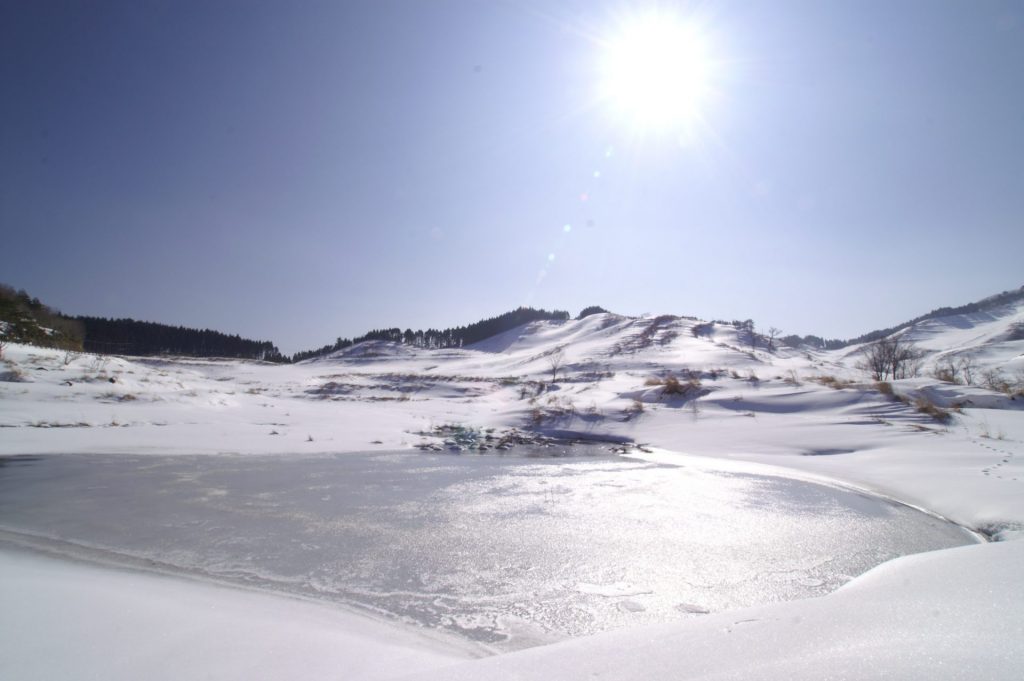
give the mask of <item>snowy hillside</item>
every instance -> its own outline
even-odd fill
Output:
[[[291,366],[236,360],[108,357],[14,345],[5,348],[0,386],[0,456],[48,454],[313,454],[420,449],[466,455],[552,438],[604,441],[635,458],[670,466],[690,466],[712,458],[722,470],[746,471],[752,463],[782,475],[863,489],[931,512],[991,538],[1011,540],[1024,536],[1024,397],[1024,302],[995,309],[926,320],[894,334],[926,351],[919,375],[878,385],[861,366],[862,347],[828,351],[774,347],[736,327],[671,316],[632,318],[600,313],[578,320],[533,322],[463,349],[431,350],[375,340]],[[852,670],[839,678],[876,678],[886,669],[905,679],[946,663],[948,674],[925,674],[935,678],[1011,678],[1024,662],[1024,598],[1010,565],[1021,565],[1019,540],[1008,545],[971,547],[911,558],[881,567],[826,598],[767,606],[742,614],[723,612],[652,629],[618,631],[476,662],[430,678],[589,678],[589,672],[607,668],[611,678],[748,678],[751,669],[771,669],[770,677],[821,678],[824,664]],[[938,380],[935,370],[966,358],[973,385]],[[12,557],[4,569],[12,580],[24,580],[28,564]],[[389,678],[400,671],[382,663],[375,673],[371,664],[359,678]],[[450,651],[424,657],[424,666],[450,662]],[[33,661],[16,657],[12,671],[30,669]],[[104,595],[83,592],[84,608]],[[642,651],[623,668],[624,650]],[[399,636],[392,644],[408,652],[410,643]],[[985,377],[1000,376],[1005,385],[987,385]],[[181,649],[170,645],[159,654],[177,655]],[[247,665],[226,666],[240,677]]]
[[[768,352],[761,338],[751,347],[749,334],[730,326],[668,316],[632,319],[605,313],[563,322],[536,321],[464,349],[431,350],[383,342],[365,342],[326,357],[290,366],[231,360],[109,358],[13,345],[5,352],[1,450],[6,454],[85,452],[218,453],[331,452],[444,444],[441,426],[507,429],[633,442],[676,452],[768,462],[855,482],[942,513],[966,525],[992,532],[1010,532],[1024,519],[1018,459],[1021,399],[980,386],[984,372],[996,371],[1014,386],[1024,359],[1024,339],[1018,338],[1024,303],[997,310],[930,320],[896,333],[929,351],[919,377],[894,382],[893,389],[902,402],[880,392],[860,365],[860,347],[827,352],[780,347]],[[975,386],[955,385],[929,376],[950,355],[973,358]],[[943,422],[916,409],[919,396],[955,412]],[[962,497],[966,485],[987,502],[980,506]],[[908,468],[926,469],[907,480],[902,474]],[[915,452],[927,452],[929,466],[922,466]]]
[[[1017,381],[1024,373],[1024,304],[1019,303],[987,311],[936,318],[922,322],[906,330],[902,336],[931,352],[930,363],[932,367],[968,358],[976,364],[978,375],[994,370]]]

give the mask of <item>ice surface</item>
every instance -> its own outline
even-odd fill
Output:
[[[341,602],[457,634],[507,650],[630,625],[677,620],[694,614],[825,594],[877,564],[900,555],[972,542],[973,537],[956,527],[906,507],[847,490],[776,477],[655,463],[609,455],[599,448],[579,448],[572,458],[394,452],[300,457],[142,457],[89,455],[6,459],[0,469],[0,526],[24,540],[35,537],[82,546],[171,570]]]

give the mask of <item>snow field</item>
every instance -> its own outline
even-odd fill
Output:
[[[231,360],[107,358],[12,345],[6,348],[0,388],[0,455],[100,453],[333,453],[441,444],[437,426],[571,432],[643,443],[686,466],[699,462],[693,455],[763,464],[863,488],[928,510],[998,539],[1016,539],[1024,532],[1024,400],[977,387],[951,385],[926,376],[947,357],[971,356],[981,371],[995,369],[1010,377],[1024,368],[1024,340],[1010,340],[1012,327],[1024,320],[1024,305],[978,314],[930,320],[902,333],[930,351],[921,377],[891,383],[899,401],[879,392],[857,364],[857,348],[832,351],[751,348],[735,329],[682,318],[628,318],[598,314],[579,321],[533,323],[461,350],[429,350],[365,343],[328,357],[286,367]],[[417,678],[613,678],[965,678],[1017,679],[1024,663],[1021,541],[912,556],[882,566],[827,597],[701,617],[685,624],[621,631],[478,661]],[[184,583],[173,597],[148,583],[159,578],[3,553],[3,678],[59,677],[73,668],[104,670],[97,678],[188,678],[222,670],[221,678],[292,678],[297,668],[307,677],[384,678],[451,660],[446,653],[433,657],[390,629],[366,641],[348,637],[365,629],[362,619],[324,619],[293,611],[266,595],[240,605],[233,590]],[[245,641],[171,631],[161,639],[159,622],[183,621],[225,608],[208,631],[245,631]],[[956,412],[943,424],[913,408],[919,395]],[[51,667],[38,667],[47,636],[68,642]],[[700,382],[692,393],[667,395],[663,381],[670,375]],[[165,662],[192,648],[200,653],[175,675]],[[284,615],[260,615],[258,631],[239,626],[248,611],[269,613],[279,607]],[[122,667],[110,650],[132,652]],[[340,673],[346,657],[357,671]]]

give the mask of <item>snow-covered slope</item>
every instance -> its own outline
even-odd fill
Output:
[[[930,374],[948,358],[972,357],[976,376],[996,370],[1011,388],[1022,365],[1024,305],[1017,303],[984,312],[931,319],[896,333],[929,351],[922,376],[892,382],[893,396],[881,391],[859,365],[858,347],[829,352],[767,347],[736,327],[671,316],[632,318],[600,313],[580,320],[530,323],[465,349],[431,350],[380,342],[364,343],[326,357],[286,367],[246,361],[102,357],[11,345],[5,349],[0,386],[0,455],[81,452],[287,454],[423,447],[476,447],[448,437],[454,429],[532,432],[640,443],[665,462],[684,466],[696,455],[773,465],[796,475],[836,480],[921,507],[996,538],[1011,539],[1024,535],[1024,399],[984,387],[944,383]],[[1007,658],[1020,667],[1022,650],[986,624],[986,613],[996,612],[998,627],[1019,632],[1022,593],[1003,568],[1024,558],[1015,541],[1011,547],[980,547],[899,564],[873,587],[847,589],[819,601],[787,604],[753,614],[760,624],[736,623],[727,612],[699,619],[679,627],[619,633],[468,665],[464,674],[507,679],[513,668],[533,679],[547,664],[562,679],[601,663],[613,678],[738,678],[758,664],[772,677],[821,678],[822,664],[844,665],[854,671],[837,678],[875,678],[885,667],[914,678],[934,639],[934,659],[966,678],[1007,678]],[[955,630],[940,603],[948,591],[969,629]],[[618,665],[639,646],[647,675]],[[995,610],[983,595],[994,594],[1017,608]],[[855,663],[858,650],[879,664]],[[951,410],[948,418],[928,404]]]
[[[978,365],[976,371],[980,374],[987,370],[995,370],[1014,377],[1020,372],[1024,372],[1024,302],[980,312],[950,316],[927,320],[905,330],[901,335],[932,353],[930,358],[932,367],[953,361],[969,358]]]
[[[897,382],[893,389],[903,402],[880,393],[858,363],[857,349],[822,352],[750,345],[750,334],[735,327],[670,316],[628,318],[606,313],[560,322],[532,322],[465,349],[431,350],[384,342],[362,343],[329,356],[289,366],[241,361],[104,357],[11,345],[6,351],[5,381],[0,382],[0,453],[125,452],[252,453],[331,452],[440,443],[439,425],[582,434],[592,439],[629,440],[677,452],[771,462],[839,477],[931,508],[969,526],[995,531],[1011,530],[1024,521],[1020,449],[1022,400],[977,386],[951,385],[926,376]],[[982,368],[1000,370],[1009,379],[1024,350],[1024,340],[1013,336],[1024,317],[1024,303],[985,312],[930,320],[896,333],[930,350],[930,365],[948,353],[970,353]],[[945,408],[960,405],[960,411],[943,423],[917,410],[913,401],[923,396]],[[964,487],[975,487],[983,505],[960,501]],[[949,458],[951,468],[933,466]]]
[[[926,360],[923,369],[928,373],[952,360],[957,362],[968,358],[975,366],[975,379],[980,380],[981,374],[987,371],[1000,372],[1012,378],[1024,370],[1024,298],[1017,301],[973,312],[953,314],[929,318],[898,330],[893,335],[926,351]],[[854,357],[860,352],[860,345],[838,351],[841,357]]]

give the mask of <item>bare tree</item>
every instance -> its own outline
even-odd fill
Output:
[[[564,359],[564,348],[559,348],[548,356],[547,359],[548,364],[552,372],[552,377],[551,382],[554,383],[557,377],[557,373],[562,366]]]
[[[864,346],[863,351],[865,356],[862,367],[871,373],[874,379],[880,381],[888,378],[897,379],[911,377],[918,375],[923,354],[912,342],[902,340],[896,337],[887,337]]]
[[[901,378],[916,377],[920,376],[923,361],[926,353],[911,343],[909,347],[904,349],[899,356],[901,362],[898,367]]]
[[[964,381],[968,385],[975,385],[976,374],[978,370],[978,366],[974,358],[968,355],[964,355],[959,361],[959,369]]]
[[[933,369],[933,376],[939,380],[950,383],[958,384],[960,382],[958,366],[952,357],[947,356],[940,361],[937,361]]]
[[[774,352],[774,340],[779,337],[783,330],[773,326],[768,328],[768,348],[769,352]]]
[[[992,368],[987,370],[982,373],[982,379],[984,387],[997,392],[1010,393],[1010,383],[999,369]]]
[[[871,374],[871,375],[877,382],[887,378],[889,369],[888,353],[881,341],[863,346],[864,358],[860,366]]]
[[[936,363],[933,372],[935,378],[949,383],[974,385],[978,368],[975,359],[968,354],[957,359],[947,355],[941,362]]]

